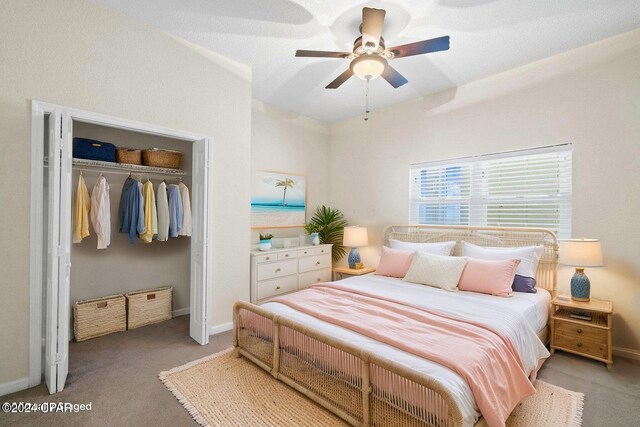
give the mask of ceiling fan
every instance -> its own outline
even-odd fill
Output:
[[[340,52],[305,50],[296,50],[296,57],[314,57],[351,59],[351,62],[348,69],[325,87],[329,89],[336,89],[352,76],[355,75],[364,80],[371,80],[381,76],[396,89],[409,81],[388,64],[388,60],[398,58],[448,50],[449,46],[449,36],[445,36],[397,46],[386,49],[382,31],[386,11],[382,9],[369,8],[365,7],[362,11],[362,23],[360,27],[361,36],[354,41],[353,53]]]

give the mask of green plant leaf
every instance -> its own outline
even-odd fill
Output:
[[[320,242],[324,244],[332,244],[332,258],[334,263],[338,262],[346,254],[346,250],[342,245],[343,240],[344,228],[347,224],[343,214],[340,210],[324,206],[320,206],[316,210],[310,222],[316,224],[320,229],[319,234]]]

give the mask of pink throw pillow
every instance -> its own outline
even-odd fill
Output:
[[[405,276],[412,262],[414,255],[414,251],[409,251],[394,249],[383,246],[382,249],[381,258],[375,273],[376,275],[401,278]]]
[[[521,263],[519,259],[514,259],[497,261],[483,260],[473,258],[469,258],[460,279],[458,286],[460,291],[469,291],[494,295],[499,296],[512,296],[512,285],[515,275],[517,266]]]

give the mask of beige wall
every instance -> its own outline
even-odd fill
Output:
[[[311,217],[317,206],[327,204],[329,200],[329,126],[324,123],[302,116],[287,112],[270,105],[254,100],[252,110],[251,167],[252,172],[259,170],[283,171],[307,176],[307,220]],[[270,230],[259,230],[263,232],[271,232],[276,238],[283,237],[296,237],[301,234],[305,234],[303,228],[285,228]],[[251,241],[256,244],[259,238],[258,231],[251,231]]]
[[[54,2],[9,0],[0,9],[0,136],[4,155],[0,156],[0,179],[5,183],[0,190],[0,233],[3,237],[0,247],[0,324],[4,325],[0,332],[0,384],[26,377],[28,373],[29,315],[29,251],[31,100],[36,99],[124,118],[207,135],[214,141],[213,196],[213,326],[230,322],[232,301],[249,298],[249,202],[251,95],[250,71],[244,67],[129,18],[84,1],[61,0]]]
[[[640,351],[640,169],[638,161],[640,156],[640,30],[623,35],[462,86],[457,89],[374,112],[368,122],[358,118],[332,125],[331,156],[331,203],[344,211],[350,223],[369,226],[371,247],[361,250],[365,263],[377,264],[381,231],[386,224],[408,222],[408,167],[413,163],[570,142],[574,145],[573,192],[573,236],[601,238],[607,267],[587,270],[592,282],[592,296],[613,300],[615,313],[614,328],[614,346]],[[563,267],[559,274],[559,290],[567,294],[572,269]]]

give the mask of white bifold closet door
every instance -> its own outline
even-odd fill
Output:
[[[45,362],[44,360],[45,381],[50,393],[62,391],[67,378],[69,363],[68,352],[70,268],[71,222],[71,175],[72,171],[71,118],[60,110],[50,112],[48,135],[49,133],[48,172],[49,185],[48,200],[49,211],[48,216],[47,254],[46,313]]]

